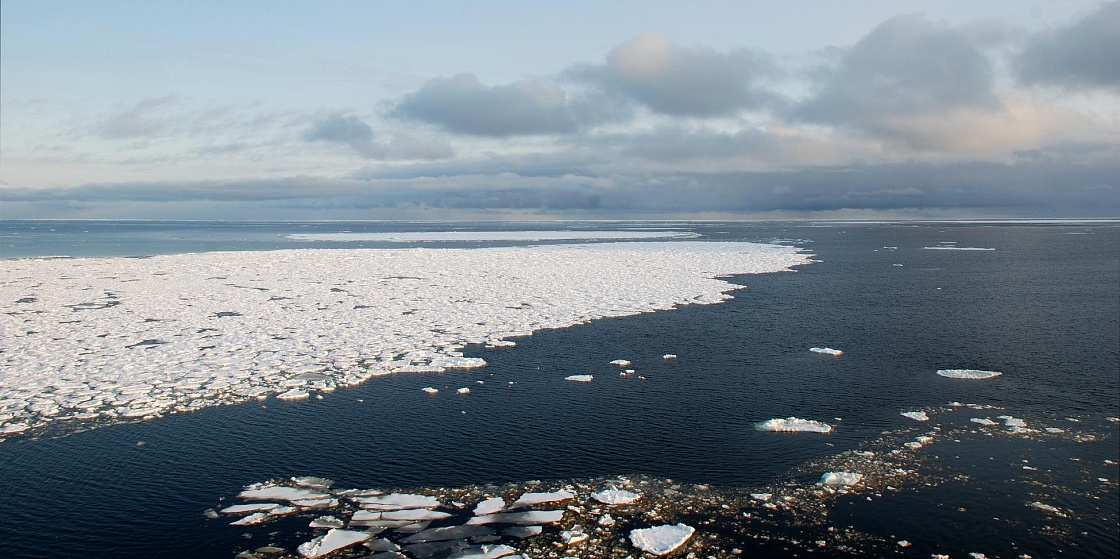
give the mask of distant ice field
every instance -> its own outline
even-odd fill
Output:
[[[288,239],[300,241],[347,241],[394,242],[405,243],[435,241],[475,242],[517,241],[528,242],[583,240],[624,240],[684,238],[695,238],[700,235],[691,232],[673,231],[641,231],[625,230],[575,231],[510,231],[443,231],[421,232],[352,232],[295,234],[287,235]]]
[[[142,419],[281,394],[290,399],[305,398],[392,372],[432,372],[485,365],[481,358],[465,359],[460,351],[467,344],[496,342],[547,328],[562,328],[596,319],[672,308],[677,305],[719,303],[736,287],[719,276],[778,272],[811,261],[795,247],[739,242],[681,241],[463,249],[360,249],[294,250],[166,255],[146,258],[26,259],[3,261],[0,294],[0,438],[63,420],[107,422]]]

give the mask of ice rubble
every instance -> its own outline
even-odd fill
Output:
[[[936,372],[938,375],[950,378],[965,379],[987,379],[996,377],[1002,375],[1002,372],[970,369],[941,369]]]
[[[451,367],[477,367],[485,362],[459,353],[468,344],[498,345],[507,338],[586,322],[593,319],[725,301],[737,286],[717,278],[728,275],[779,271],[812,261],[795,247],[746,243],[679,241],[462,249],[309,249],[262,252],[222,252],[131,258],[20,259],[1,261],[0,305],[0,434],[13,435],[69,419],[95,420],[87,425],[193,411],[208,406],[276,396],[300,399],[394,372],[439,372]]]
[[[762,431],[787,432],[803,432],[828,433],[832,431],[832,426],[819,421],[803,419],[791,416],[787,418],[774,418],[760,423],[756,425],[756,429]]]

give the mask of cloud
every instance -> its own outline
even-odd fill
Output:
[[[343,144],[348,146],[365,158],[385,160],[398,159],[446,159],[454,156],[454,151],[446,141],[402,133],[397,134],[387,143],[375,142],[372,128],[357,116],[345,116],[335,113],[315,122],[301,134],[301,139],[306,142],[323,142]]]
[[[1120,93],[1120,2],[1110,2],[1102,5],[1099,10],[1070,25],[1031,37],[1014,62],[1014,67],[1020,81],[1025,84],[1058,86],[1068,89],[1105,88]]]
[[[994,72],[990,62],[972,42],[968,33],[932,23],[921,16],[898,16],[879,25],[852,47],[841,52],[836,63],[818,73],[815,94],[792,110],[791,116],[798,120],[844,127],[890,139],[898,137],[913,138],[914,131],[900,129],[892,123],[893,119],[930,117],[952,111],[993,112],[1001,110],[1001,103],[993,92]]]
[[[168,95],[163,97],[145,99],[123,111],[115,113],[96,126],[97,133],[106,138],[115,139],[128,139],[154,137],[166,134],[172,125],[167,116],[161,114],[161,110],[178,104],[179,100],[175,95]]]
[[[774,102],[778,98],[756,86],[757,77],[771,73],[772,67],[767,58],[761,54],[746,50],[740,50],[724,53],[703,47],[682,47],[675,44],[667,34],[656,32],[641,35],[621,44],[608,54],[606,64],[598,66],[586,65],[575,66],[566,72],[567,77],[595,84],[608,92],[630,98],[660,113],[677,116],[706,117],[729,115],[741,109],[757,108]]]
[[[483,85],[473,73],[461,73],[453,77],[432,79],[414,92],[403,97],[391,111],[393,116],[431,123],[453,132],[481,136],[506,137],[518,135],[561,134],[576,131],[578,124],[565,92],[557,85],[534,79],[526,79],[507,85],[489,86]]]

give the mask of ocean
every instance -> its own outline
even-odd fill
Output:
[[[420,247],[425,249],[563,245],[573,241],[296,240],[294,234],[496,231],[668,231],[699,236],[662,242],[716,241],[775,243],[807,250],[814,262],[793,271],[734,276],[733,300],[592,321],[515,338],[516,347],[467,346],[463,355],[485,359],[486,367],[387,375],[300,401],[260,400],[87,429],[67,425],[0,441],[0,543],[7,557],[233,557],[244,551],[277,558],[323,532],[307,527],[319,515],[353,515],[352,503],[280,516],[257,526],[230,526],[237,517],[219,514],[250,484],[308,476],[328,478],[338,487],[443,495],[446,526],[462,521],[479,497],[564,489],[576,494],[567,520],[525,540],[500,534],[477,542],[508,545],[529,557],[622,556],[634,552],[625,536],[634,528],[681,522],[698,530],[678,553],[701,556],[834,557],[969,557],[1116,557],[1120,550],[1120,228],[1117,222],[974,223],[710,222],[573,222],[561,223],[0,221],[0,267],[24,257],[137,257],[205,252]],[[589,491],[609,486],[634,489],[644,500],[613,510],[614,527],[588,525],[608,507],[588,502]],[[829,433],[762,431],[761,421],[789,417],[817,420],[833,427]],[[552,543],[577,520],[592,538],[567,549]],[[861,472],[865,481],[849,487],[821,484],[822,473]],[[466,548],[438,547],[405,549],[407,557],[456,557]],[[1001,372],[989,379],[960,379],[936,374],[948,370]],[[357,545],[339,556],[364,556],[372,551]],[[841,349],[839,357],[810,351],[811,346]],[[595,375],[590,384],[565,380],[575,374]],[[631,360],[632,376],[609,362]],[[392,530],[376,536],[402,545]],[[924,411],[927,422],[902,416]]]

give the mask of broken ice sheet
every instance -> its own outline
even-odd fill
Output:
[[[369,540],[373,535],[368,532],[361,532],[332,528],[325,535],[317,537],[310,541],[298,546],[297,550],[300,555],[310,559],[322,556],[337,550]]]
[[[0,435],[20,436],[79,417],[101,419],[87,427],[281,395],[283,399],[301,400],[395,371],[429,371],[484,365],[482,360],[455,354],[462,347],[613,316],[625,316],[687,304],[713,304],[725,301],[738,286],[717,278],[739,274],[775,272],[810,262],[810,256],[791,246],[686,241],[615,243],[596,245],[423,250],[367,249],[293,250],[166,255],[147,258],[18,259],[5,261],[6,289],[19,295],[0,299],[0,331],[36,334],[0,337],[0,369],[8,374],[0,390]],[[88,301],[89,293],[112,293],[112,300]],[[439,270],[439,277],[417,277],[416,270]],[[277,324],[289,325],[299,336],[277,331]],[[36,309],[12,302],[33,297]],[[601,297],[603,285],[610,285],[611,297]],[[624,278],[619,273],[619,261],[627,262]],[[80,307],[81,321],[70,319]]]

